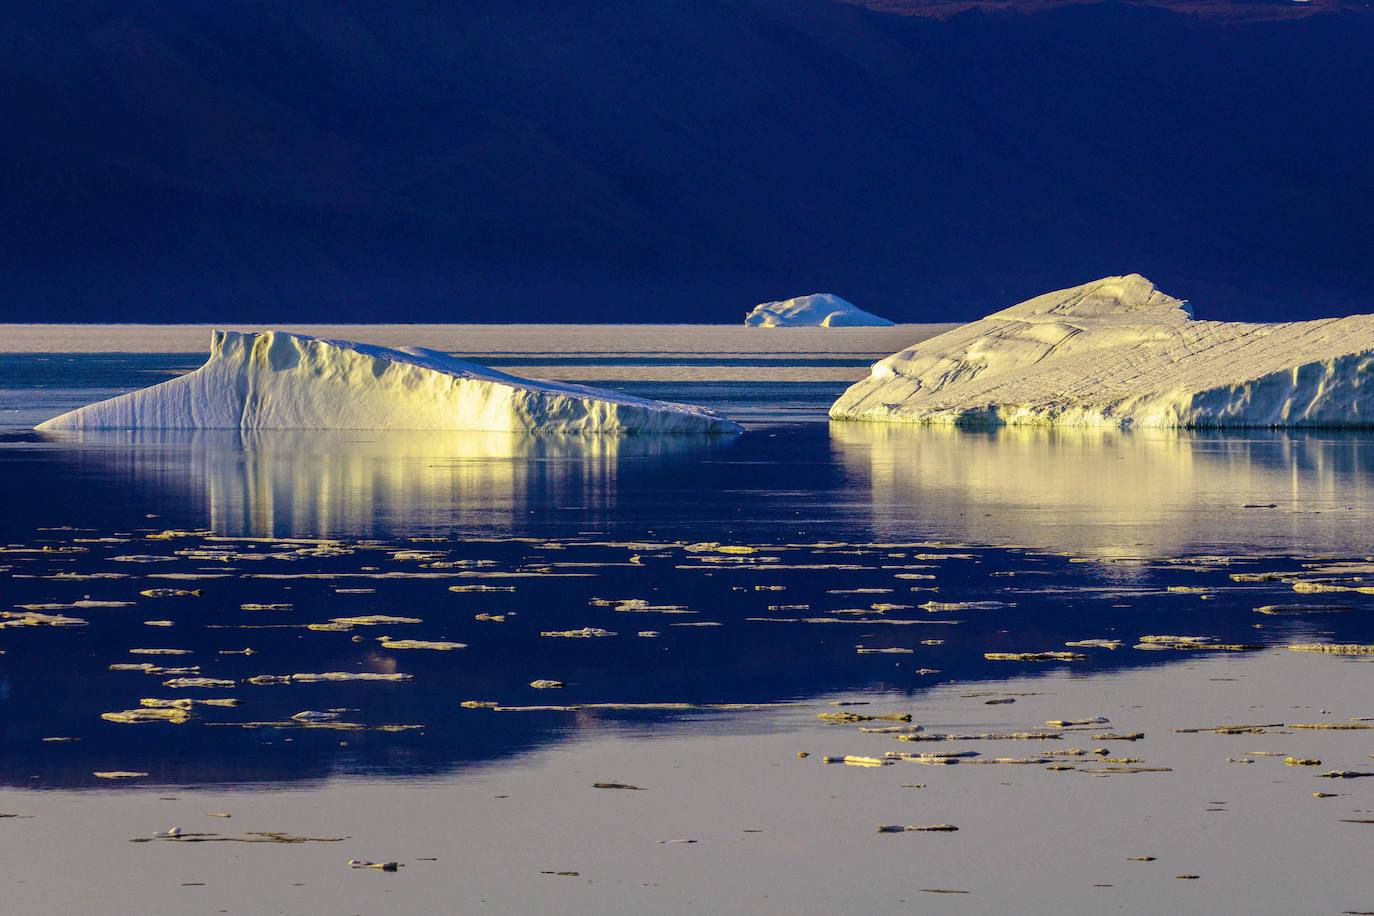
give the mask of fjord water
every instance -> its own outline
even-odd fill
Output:
[[[839,901],[877,911],[1369,910],[1367,781],[1317,774],[1368,771],[1366,660],[1287,651],[1289,643],[1374,643],[1367,595],[1354,591],[1295,593],[1294,582],[1363,588],[1374,548],[1374,441],[1363,435],[939,429],[827,422],[825,407],[870,362],[923,332],[897,327],[882,338],[710,329],[715,362],[686,330],[646,348],[642,334],[569,350],[480,337],[463,355],[525,371],[719,408],[750,428],[744,437],[573,438],[451,433],[253,432],[33,434],[27,427],[62,410],[196,366],[194,354],[1,354],[0,565],[8,621],[36,612],[84,622],[0,627],[2,732],[0,841],[15,870],[5,889],[18,910],[285,911],[826,912]],[[240,707],[196,706],[183,723],[113,723],[101,715],[172,697],[241,699]],[[821,758],[892,752],[976,752],[958,765],[826,765]],[[1143,635],[1202,636],[1245,652],[1134,648]],[[252,681],[321,671],[405,677],[407,681]],[[1054,652],[1084,656],[1068,662],[986,660],[983,653]],[[822,722],[818,713],[911,714],[914,721]],[[879,835],[882,825],[956,825],[960,831]],[[347,869],[348,858],[400,861],[397,874]],[[1236,735],[1171,732],[1226,723],[1255,727]],[[405,639],[464,644],[449,650],[387,648]],[[897,742],[917,724],[946,742]],[[174,825],[202,837],[143,842]],[[166,686],[176,677],[214,678],[220,686]],[[1121,640],[1120,648],[1064,646],[1084,639]],[[307,709],[337,716],[314,725],[292,717]],[[275,830],[299,842],[243,843]],[[385,614],[380,625],[329,622]]]

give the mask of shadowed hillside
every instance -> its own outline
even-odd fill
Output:
[[[1138,270],[1209,317],[1288,318],[1374,309],[1368,245],[1373,236],[1374,14],[1354,12],[1226,23],[1147,6],[1070,5],[1033,14],[973,12],[939,21],[826,0],[557,0],[434,2],[83,2],[0,11],[0,113],[8,129],[0,164],[5,320],[738,321],[754,302],[827,289],[900,322],[973,318],[1038,292]]]
[[[1219,21],[1234,22],[1293,19],[1336,12],[1368,11],[1372,8],[1368,0],[1120,0],[1126,4],[1167,9],[1172,11]],[[1033,14],[1077,4],[1101,4],[1106,0],[843,0],[872,9],[899,14],[944,19],[972,10],[1028,13]]]

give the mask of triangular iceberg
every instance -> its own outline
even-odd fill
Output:
[[[645,399],[585,386],[524,379],[423,348],[398,349],[271,331],[255,333],[213,330],[208,361],[193,373],[75,410],[39,424],[39,430],[108,429],[366,429],[581,433],[737,433],[743,430],[734,422],[707,408]]]

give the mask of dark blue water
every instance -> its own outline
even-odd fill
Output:
[[[753,419],[741,438],[556,438],[483,434],[257,433],[42,435],[16,428],[0,436],[0,582],[8,617],[0,633],[0,782],[19,787],[87,786],[102,769],[137,769],[166,784],[286,783],[354,772],[415,777],[510,757],[590,729],[656,730],[736,715],[710,705],[781,703],[839,692],[920,692],[935,684],[982,681],[1067,665],[1084,673],[1175,662],[1189,653],[1132,649],[1143,634],[1203,635],[1223,644],[1374,641],[1374,625],[1358,593],[1297,595],[1285,580],[1247,581],[1263,571],[1359,585],[1366,575],[1330,573],[1332,561],[1365,556],[1374,463],[1362,437],[1088,437],[1038,432],[970,433],[829,425],[820,419],[836,385],[653,382],[633,386],[636,393],[711,404]],[[29,414],[102,387],[124,388],[179,365],[171,358],[78,358],[75,362],[5,361],[6,409]],[[150,699],[236,697],[236,708],[194,706],[184,724],[120,724],[100,718]],[[254,684],[250,678],[324,672],[410,674],[401,682]],[[141,661],[231,683],[222,687],[166,687],[173,674],[109,669]],[[1077,651],[1087,657],[1067,662],[990,662],[984,652]],[[333,632],[308,626],[373,613],[420,620]],[[350,730],[301,727],[292,715],[333,709]],[[1254,607],[1307,601],[1330,607],[1300,616],[1258,616]],[[381,636],[466,644],[455,651],[385,648]],[[587,704],[693,703],[684,711],[586,709]],[[73,626],[25,625],[23,606],[84,622]],[[468,700],[512,706],[584,707],[550,712],[461,708]],[[1067,650],[1064,643],[1089,638],[1122,639],[1122,648]],[[661,609],[630,613],[606,604],[634,598]],[[589,627],[616,635],[569,638],[540,635]],[[142,596],[150,588],[196,591],[180,598]],[[130,654],[139,647],[189,650],[181,655]],[[563,681],[561,689],[533,689],[536,678]],[[243,610],[243,604],[290,605],[280,610]]]

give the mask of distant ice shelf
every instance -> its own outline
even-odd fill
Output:
[[[1085,427],[1374,427],[1374,315],[1270,324],[1194,320],[1189,304],[1158,291],[1148,279],[1132,273],[1042,295],[915,345],[873,365],[870,376],[850,387],[830,408],[831,419],[924,424],[989,425],[1051,425]]]
[[[750,327],[873,327],[894,325],[892,321],[864,311],[841,297],[828,293],[817,293],[785,300],[759,304],[745,317],[745,326]]]
[[[207,363],[187,375],[74,410],[40,424],[39,430],[148,429],[327,429],[456,430],[555,433],[740,433],[742,427],[708,408],[651,400],[585,386],[524,379],[424,348],[397,349],[272,331],[254,333],[214,330]]]

